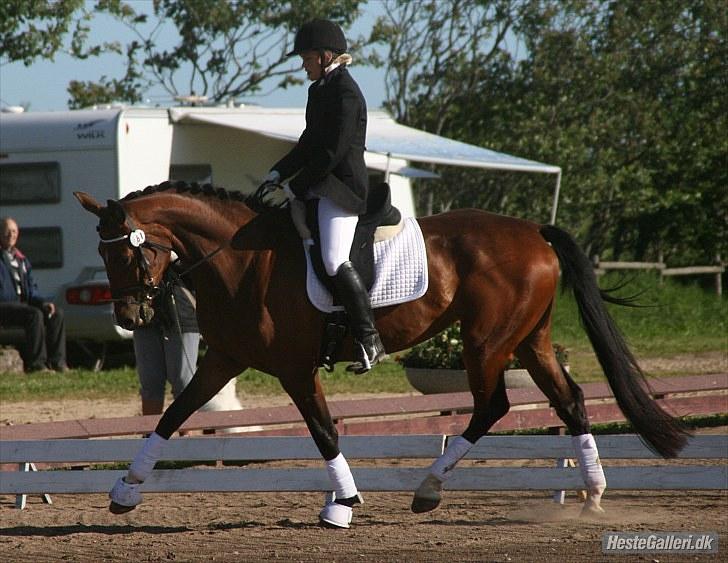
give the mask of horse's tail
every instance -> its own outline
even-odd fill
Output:
[[[624,304],[623,300],[613,297],[599,288],[591,262],[568,233],[548,224],[540,229],[540,233],[551,245],[558,257],[562,272],[562,290],[573,289],[581,320],[619,406],[626,418],[651,448],[664,457],[675,457],[685,445],[688,434],[677,421],[670,416],[651,398],[645,376],[627,345],[616,324],[607,311],[603,301]]]

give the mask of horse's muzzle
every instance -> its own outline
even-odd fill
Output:
[[[129,330],[133,330],[147,325],[154,318],[154,310],[151,305],[145,302],[141,303],[116,302],[114,309],[117,324],[122,328]]]

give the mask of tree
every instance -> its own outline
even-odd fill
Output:
[[[37,58],[52,58],[62,46],[64,37],[69,31],[74,20],[74,14],[82,8],[84,0],[60,0],[53,4],[40,0],[8,0],[0,4],[0,61],[3,65],[9,62],[22,61],[27,67]]]
[[[93,13],[87,9],[84,0],[55,0],[51,2],[44,0],[4,0],[0,5],[0,64],[22,61],[27,67],[39,58],[53,59],[58,52],[67,52],[74,57],[83,58],[100,54],[103,50],[118,49],[118,45],[107,43],[88,47],[86,43],[89,30],[88,23]],[[70,36],[70,46],[66,41]]]
[[[347,27],[356,17],[359,0],[290,0],[286,2],[272,2],[262,0],[153,0],[153,15],[137,11],[134,3],[117,0],[98,0],[97,9],[108,12],[128,26],[137,38],[126,47],[127,71],[123,78],[102,77],[98,83],[73,82],[69,89],[72,107],[83,106],[93,99],[114,96],[123,101],[139,101],[145,89],[158,84],[172,97],[194,94],[205,97],[212,102],[225,102],[241,96],[260,92],[264,84],[273,78],[275,88],[283,88],[300,81],[292,76],[294,68],[286,54],[291,50],[293,34],[303,22],[315,17],[327,17]],[[175,31],[175,45],[167,47],[158,43],[164,29]]]
[[[513,61],[511,52],[517,48],[517,32],[524,24],[531,23],[541,10],[538,2],[525,0],[385,0],[385,15],[378,19],[370,37],[372,43],[385,46],[387,54],[382,55],[375,51],[370,57],[372,64],[386,64],[385,86],[387,98],[385,106],[400,122],[429,131],[477,144],[493,147],[492,139],[482,137],[483,111],[471,113],[469,122],[456,124],[454,118],[465,98],[474,103],[482,97],[481,88],[493,72],[509,71]],[[504,193],[482,189],[474,194],[474,186],[482,187],[484,172],[459,169],[442,170],[443,180],[439,182],[427,181],[417,187],[421,210],[428,214],[436,210],[445,210],[453,206],[462,206],[463,199],[470,199],[470,205],[478,205],[504,211],[496,202],[504,202]],[[468,101],[468,112],[473,109]]]
[[[415,126],[430,127],[445,135],[539,161],[560,164],[564,171],[560,218],[591,253],[639,259],[661,253],[682,260],[710,260],[716,253],[726,253],[726,115],[724,110],[725,74],[720,68],[727,55],[725,45],[726,12],[716,0],[645,2],[637,0],[566,0],[562,2],[480,2],[468,4],[480,17],[469,14],[464,25],[458,25],[460,43],[450,42],[452,24],[440,26],[433,37],[422,43],[423,34],[394,26],[383,35],[389,42],[390,83],[397,96],[391,107]],[[549,201],[541,191],[543,179],[521,175],[498,175],[446,170],[433,192],[436,207],[480,205],[501,212],[544,220]],[[493,49],[500,34],[491,32],[490,43],[474,42],[481,35],[466,22],[482,23],[489,12],[499,23],[492,30],[509,27],[501,48]],[[391,21],[406,21],[408,3],[393,2]],[[461,7],[457,0],[437,2],[438,10]],[[439,72],[432,71],[440,61],[448,62]],[[520,53],[513,48],[513,42],[526,48]],[[453,23],[465,12],[453,12]]]

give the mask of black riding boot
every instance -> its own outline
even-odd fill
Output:
[[[341,265],[333,279],[340,299],[348,315],[354,342],[356,362],[346,367],[348,371],[352,371],[358,374],[364,373],[387,356],[374,322],[369,296],[365,286],[351,262],[347,261]]]

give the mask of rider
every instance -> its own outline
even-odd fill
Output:
[[[333,22],[316,18],[302,26],[295,37],[294,48],[287,56],[299,55],[308,77],[313,83],[309,88],[306,112],[306,128],[291,151],[272,167],[266,179],[271,187],[261,199],[264,204],[274,206],[284,205],[288,198],[318,199],[318,221],[322,259],[326,272],[332,279],[340,300],[348,315],[355,346],[356,361],[346,369],[363,374],[387,355],[375,325],[368,292],[359,274],[349,259],[359,215],[363,214],[367,208],[368,176],[364,158],[367,117],[366,103],[360,89],[345,67],[353,60],[347,52],[347,43],[341,28]],[[287,185],[279,186],[281,179],[290,179]]]

